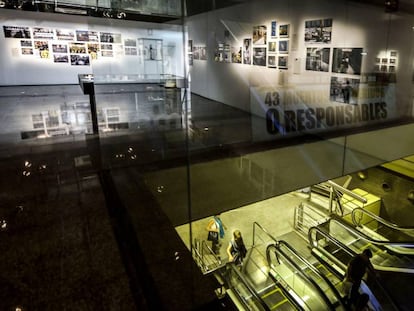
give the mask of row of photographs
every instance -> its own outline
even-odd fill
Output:
[[[122,37],[120,33],[102,32],[86,30],[79,30],[57,29],[39,27],[13,26],[9,26],[3,25],[4,34],[5,38],[37,39],[60,40],[70,41],[91,42],[116,43],[122,43]]]

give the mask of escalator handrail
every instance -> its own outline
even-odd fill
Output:
[[[358,211],[363,213],[380,222],[388,227],[390,227],[397,230],[404,231],[411,231],[411,233],[414,229],[414,226],[401,226],[384,219],[381,217],[365,209],[359,207],[352,210],[352,220],[354,224],[354,225],[359,226],[361,226],[360,225],[356,219],[356,212]]]
[[[270,252],[272,248],[274,249],[276,254],[278,253],[282,255],[285,259],[287,261],[295,268],[297,273],[305,280],[313,286],[319,294],[329,308],[329,310],[330,310],[334,311],[335,309],[334,305],[330,302],[329,298],[327,297],[325,293],[318,285],[315,281],[307,276],[298,265],[279,249],[276,245],[277,244],[269,244],[266,249],[266,255],[268,262],[269,266],[271,266],[270,253]]]
[[[253,241],[252,246],[255,246],[255,230],[256,226],[258,227],[268,236],[276,243],[279,241],[274,237],[263,227],[257,222],[253,222]]]
[[[396,246],[409,248],[413,248],[414,246],[414,241],[405,242],[401,242],[385,240],[377,240],[370,237],[366,235],[338,216],[332,215],[330,219],[329,218],[329,222],[333,222],[332,221],[336,222],[342,227],[346,230],[350,231],[351,232],[359,238],[373,244],[383,246]]]
[[[341,295],[338,291],[337,289],[326,276],[322,274],[315,268],[313,264],[312,264],[306,259],[301,256],[290,244],[283,240],[280,240],[278,246],[282,245],[284,246],[301,261],[305,264],[307,268],[308,268],[319,277],[322,278],[334,293],[334,294],[338,300],[339,301],[343,304],[343,300]],[[284,253],[282,249],[281,252],[283,252]]]
[[[279,240],[279,242],[276,246],[279,248],[282,253],[284,253],[284,251],[280,249],[281,244],[282,245],[288,249],[293,255],[306,265],[307,269],[308,268],[319,277],[325,281],[325,282],[328,286],[333,292],[339,302],[346,308],[342,297],[338,290],[325,275],[321,274],[320,271],[317,270],[314,265],[310,263],[307,259],[303,258],[290,244],[283,240]]]
[[[352,257],[356,255],[357,255],[357,253],[332,236],[327,232],[318,227],[311,227],[308,232],[308,240],[311,246],[311,247],[315,247],[313,242],[312,233],[314,231],[316,231],[324,237],[330,240],[334,244],[350,255]]]
[[[269,311],[271,310],[270,308],[257,293],[256,291],[247,280],[244,275],[240,272],[238,268],[233,261],[226,264],[234,272],[235,272],[238,277],[247,288],[248,289],[250,294],[257,300],[264,309],[265,311]]]

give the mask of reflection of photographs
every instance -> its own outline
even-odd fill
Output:
[[[242,63],[242,47],[238,47],[232,46],[232,63]]]
[[[289,43],[289,41],[285,40],[281,40],[279,41],[279,45],[278,49],[279,53],[288,53]]]
[[[381,60],[378,56],[376,59],[375,57],[375,61],[376,63],[380,63]]]
[[[125,47],[125,55],[135,55],[133,56],[137,55],[137,48],[135,47]]]
[[[251,64],[251,58],[252,50],[251,43],[251,39],[244,39],[243,42],[243,64]]]
[[[363,52],[363,48],[333,48],[333,55],[332,72],[348,74],[352,74],[359,75],[361,72],[362,57],[361,53]]]
[[[281,69],[287,69],[288,67],[288,56],[279,56],[278,59],[278,67]]]
[[[54,62],[57,63],[68,63],[69,61],[69,59],[68,55],[64,54],[54,54]]]
[[[30,28],[29,27],[25,27],[7,26],[3,26],[3,27],[5,38],[31,38]]]
[[[32,47],[32,41],[28,40],[21,40],[20,43],[21,47]]]
[[[124,45],[127,47],[136,47],[137,43],[135,39],[124,39]]]
[[[268,58],[268,67],[271,68],[275,68],[277,67],[276,62],[276,56],[274,55],[269,55]]]
[[[200,58],[199,51],[200,53],[199,47],[197,46],[193,46],[193,51],[192,49],[193,55],[193,59],[195,60],[199,60]]]
[[[36,39],[53,39],[54,35],[54,33],[53,29],[37,27],[34,27],[33,30],[33,38]]]
[[[318,71],[329,72],[329,68],[330,48],[307,48],[306,59],[306,70],[314,71]]]
[[[86,53],[86,47],[84,43],[69,43],[69,47],[70,53],[82,54]]]
[[[206,47],[200,47],[200,60],[207,60],[207,56]]]
[[[60,29],[56,29],[56,36],[58,40],[74,40],[75,36],[74,37],[74,32],[71,30]]]
[[[101,51],[101,56],[104,57],[113,57],[113,51]]]
[[[289,25],[287,24],[283,25],[280,25],[279,28],[279,36],[283,38],[284,37],[289,37]]]
[[[275,38],[276,36],[277,38],[277,23],[276,21],[272,21],[271,24],[271,37]]]
[[[269,41],[268,46],[268,52],[271,53],[273,52],[274,54],[276,51],[276,44],[278,44],[274,41]]]
[[[396,67],[394,66],[389,66],[388,68],[388,72],[393,73],[396,71]]]
[[[188,60],[189,66],[193,66],[193,55],[192,54],[188,54]]]
[[[393,57],[397,57],[397,51],[390,51],[390,56]]]
[[[33,49],[31,48],[23,48],[21,49],[22,55],[33,55],[34,53],[33,54]]]
[[[266,48],[254,48],[253,51],[253,65],[262,66],[266,66]]]
[[[360,83],[359,79],[353,79],[337,77],[331,77],[330,94],[330,100],[336,102],[348,104],[357,104],[358,102],[359,83]]]
[[[332,27],[332,19],[323,19],[319,20],[305,21],[305,42],[310,43],[330,43],[331,41]]]
[[[88,66],[90,62],[89,55],[70,55],[71,63],[71,65],[80,66]]]
[[[113,48],[112,44],[101,44],[101,50],[113,50]]]
[[[386,58],[382,58],[381,61],[381,63],[385,64],[388,63],[388,59]]]
[[[260,45],[260,44],[265,45],[266,43],[267,30],[266,26],[262,25],[261,26],[257,26],[253,27],[253,44]]]
[[[380,65],[375,65],[374,68],[375,73],[376,72],[380,72]]]
[[[394,58],[390,58],[389,61],[390,64],[395,64],[396,63],[396,59]]]
[[[67,53],[68,49],[67,51],[67,45],[65,44],[52,44],[52,51],[55,53]]]
[[[188,40],[188,51],[191,52],[192,52],[193,48],[193,40]]]
[[[380,67],[380,71],[383,72],[387,72],[387,66],[385,65],[381,65]]]
[[[111,33],[101,32],[100,35],[100,40],[101,42],[110,43],[122,43],[121,36],[121,34]]]

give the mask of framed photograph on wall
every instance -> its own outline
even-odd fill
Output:
[[[284,54],[288,53],[289,49],[289,41],[287,40],[280,40],[278,43],[278,52]]]
[[[310,48],[307,48],[306,57],[306,70],[313,71],[319,71],[328,72],[329,70],[330,48],[323,48],[314,47]]]
[[[324,19],[305,21],[305,43],[323,43],[327,44],[331,43],[332,31],[332,18],[328,19]]]
[[[232,52],[231,56],[232,60],[232,63],[242,63],[242,47],[236,46],[232,46]]]
[[[276,55],[269,55],[268,58],[268,67],[271,68],[277,68],[276,59]]]
[[[263,25],[258,25],[260,26],[254,26],[253,29],[253,44],[258,45],[266,45],[267,35],[267,27]]]
[[[336,102],[347,104],[358,104],[358,98],[360,79],[353,79],[338,77],[331,77],[330,92],[330,100]]]
[[[277,23],[276,21],[272,21],[271,24],[271,36],[272,38],[276,38],[278,34]]]
[[[251,39],[244,39],[243,42],[243,64],[248,64],[250,65],[252,61],[252,48]]]
[[[362,59],[362,55],[363,49],[361,48],[334,48],[333,51],[332,72],[338,73],[359,75],[361,72]]]
[[[279,69],[287,69],[288,67],[288,56],[279,56],[278,59],[278,65]]]
[[[397,57],[397,51],[390,51],[390,56],[393,57]]]
[[[279,37],[284,38],[290,37],[289,36],[290,25],[288,24],[284,24],[279,26]]]
[[[266,48],[262,48],[261,47],[257,48],[254,48],[253,51],[253,65],[262,66],[266,66]]]
[[[388,63],[388,59],[386,58],[382,58],[381,61],[382,64],[387,64]]]
[[[276,53],[277,51],[277,42],[275,41],[269,41],[268,44],[268,52],[271,53]]]
[[[3,26],[4,34],[5,38],[31,38],[31,34],[30,29],[29,27],[11,26]]]

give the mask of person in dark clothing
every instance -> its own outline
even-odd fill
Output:
[[[361,283],[362,279],[366,272],[373,273],[371,274],[375,275],[375,271],[369,259],[372,258],[372,253],[370,249],[365,249],[362,253],[357,255],[352,259],[348,265],[346,273],[346,278],[345,276],[346,281],[351,282],[352,284],[349,301],[351,305],[356,303],[359,297],[359,290]]]
[[[228,257],[230,262],[234,262],[236,265],[240,266],[242,263],[247,253],[247,249],[246,248],[240,231],[236,229],[233,233],[233,237],[231,241],[229,243],[227,250]]]

